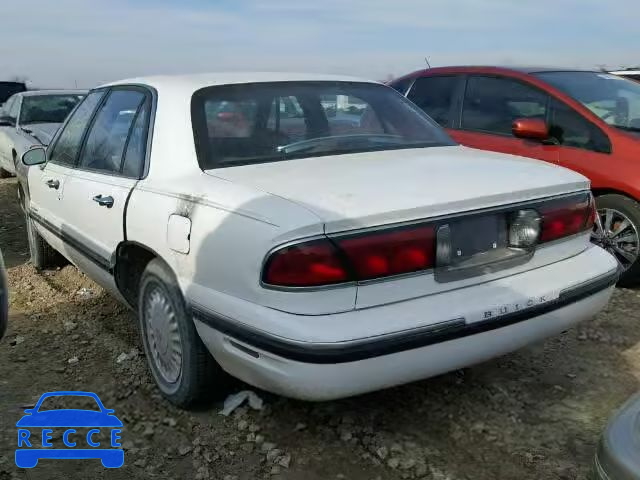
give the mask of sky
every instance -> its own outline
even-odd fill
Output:
[[[639,0],[226,0],[0,0],[0,80],[18,76],[28,78],[32,85],[42,88],[91,87],[114,80],[144,75],[220,71],[296,71],[347,74],[382,80],[425,67],[425,57],[435,66],[463,64],[485,64],[615,68],[640,65]]]

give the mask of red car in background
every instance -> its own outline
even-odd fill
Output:
[[[624,271],[618,284],[626,286],[639,283],[640,273],[640,84],[621,77],[602,72],[553,69],[484,67],[444,67],[417,71],[392,81],[390,85],[415,103],[447,130],[456,141],[469,147],[524,156],[546,161],[578,171],[590,179],[597,202],[599,217],[593,232],[593,241],[609,251],[617,258]]]

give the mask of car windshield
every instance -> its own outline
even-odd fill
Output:
[[[20,82],[0,82],[0,105],[5,103],[12,95],[22,92],[26,90],[25,84]]]
[[[55,395],[44,398],[37,412],[66,409],[75,409],[95,411],[102,411],[94,398],[90,396],[80,395]]]
[[[423,112],[391,88],[374,83],[329,81],[331,82],[283,82],[231,85],[205,88],[195,93],[192,100],[192,111],[194,134],[199,162],[202,169],[316,156],[408,148],[417,148],[455,144],[448,135]]]
[[[19,123],[22,125],[37,123],[62,123],[74,107],[83,97],[83,95],[75,94],[65,94],[63,95],[46,95],[24,96],[22,102],[20,113]]]
[[[594,72],[542,72],[535,75],[567,94],[584,105],[608,124],[626,130],[640,131],[640,84],[616,75]]]

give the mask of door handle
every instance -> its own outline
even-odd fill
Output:
[[[93,201],[97,202],[100,206],[107,206],[105,207],[110,208],[114,205],[114,201],[113,197],[109,196],[108,196],[97,195],[93,197]]]
[[[50,179],[45,182],[48,187],[50,188],[59,189],[60,184],[59,180],[56,180]]]

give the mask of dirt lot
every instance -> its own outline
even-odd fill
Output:
[[[0,245],[8,265],[11,291],[11,314],[8,334],[0,344],[0,479],[102,478],[291,479],[388,479],[403,478],[454,479],[585,479],[599,434],[610,412],[637,389],[640,376],[640,292],[618,289],[607,312],[565,334],[500,359],[415,384],[347,400],[322,404],[297,402],[258,392],[267,406],[259,412],[242,408],[229,417],[219,416],[219,402],[191,413],[178,410],[159,397],[148,373],[142,351],[133,315],[71,266],[38,275],[29,264],[22,214],[16,204],[15,180],[0,180]],[[17,438],[15,423],[41,393],[54,390],[83,390],[96,392],[124,423],[125,466],[118,470],[105,470],[97,460],[74,461],[42,460],[34,470],[18,470],[12,460]]]

